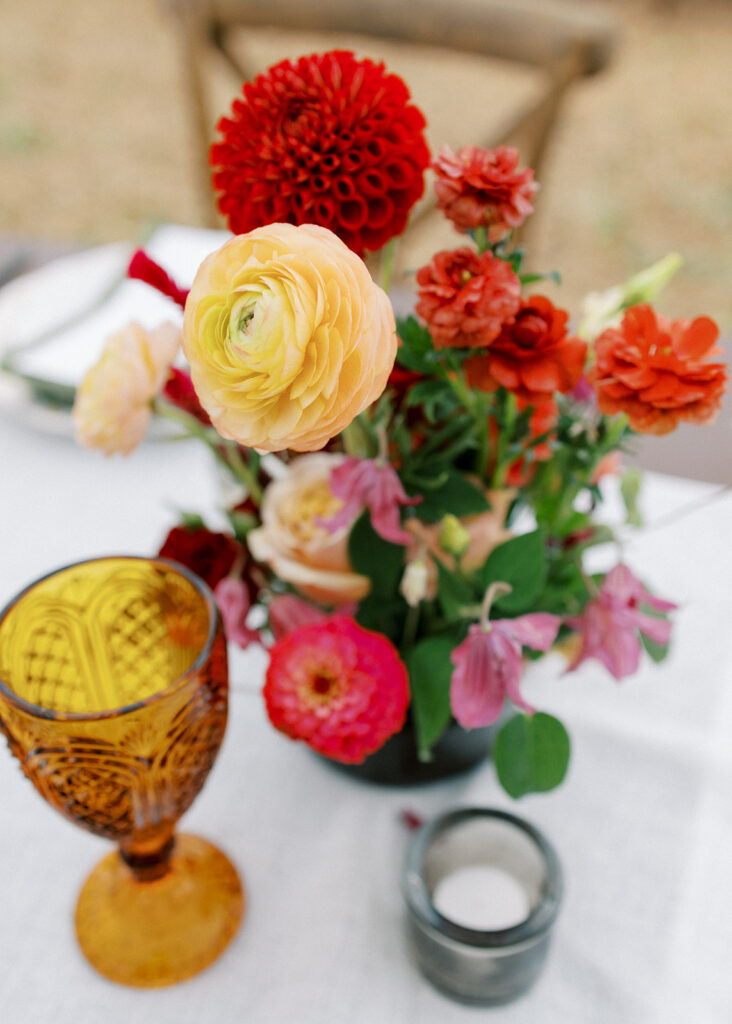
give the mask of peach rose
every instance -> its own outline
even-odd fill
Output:
[[[363,262],[330,230],[313,225],[270,224],[229,240],[203,262],[196,275],[185,309],[183,344],[197,395],[219,433],[244,445],[267,451],[320,449],[382,393],[395,359],[397,342],[393,312],[387,295],[373,282]]]
[[[468,572],[481,566],[495,547],[511,538],[512,534],[505,525],[509,509],[516,492],[512,489],[507,489],[487,491],[487,497],[493,507],[488,511],[460,519],[461,525],[465,528],[470,539],[467,547],[460,560],[461,567]],[[440,537],[443,527],[442,522],[427,525],[412,517],[405,524],[405,529],[415,537],[409,553],[410,561],[424,557],[427,563],[428,571],[426,594],[427,598],[434,598],[437,592],[437,570],[434,560],[435,556],[450,572],[456,569],[456,559],[440,546]]]
[[[84,446],[102,449],[107,456],[115,453],[129,454],[142,440],[148,428],[152,413],[152,400],[162,389],[180,345],[180,329],[169,322],[149,331],[134,322],[108,339],[100,359],[87,373],[77,391],[72,415],[77,439]]]
[[[264,493],[261,509],[262,525],[248,533],[247,539],[251,553],[256,560],[268,564],[278,577],[296,587],[299,592],[316,601],[328,605],[338,605],[361,600],[368,592],[371,582],[365,577],[352,571],[348,558],[347,547],[350,525],[331,533],[318,521],[329,518],[339,510],[343,502],[332,493],[329,486],[330,473],[343,457],[332,453],[319,453],[292,460],[286,476],[269,484]]]

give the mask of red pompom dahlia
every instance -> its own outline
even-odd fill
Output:
[[[222,138],[211,147],[210,160],[219,207],[233,233],[240,234],[272,222],[313,223],[333,230],[356,254],[378,249],[404,229],[409,211],[424,192],[424,172],[431,158],[424,138],[425,119],[417,107],[409,103],[409,92],[402,79],[369,60],[357,60],[351,52],[335,51],[281,62],[243,87],[243,96],[234,101],[231,117],[222,118],[217,126]]]
[[[277,729],[294,739],[301,739],[321,754],[344,763],[360,763],[403,726],[409,699],[408,672],[390,641],[383,635],[363,629],[351,618],[337,615],[326,620],[299,627],[278,640],[272,647],[263,691],[269,718]]]
[[[509,265],[489,252],[479,255],[469,247],[463,247],[455,250],[436,253],[430,264],[417,271],[418,300],[414,309],[426,323],[436,347],[476,347],[489,345],[499,334],[506,323],[512,321],[520,306],[520,280]]]

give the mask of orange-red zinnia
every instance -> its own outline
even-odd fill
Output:
[[[619,327],[606,329],[595,341],[596,360],[587,377],[597,390],[599,409],[606,414],[627,413],[631,428],[639,432],[660,435],[674,430],[682,420],[699,424],[710,422],[718,412],[726,387],[728,375],[725,363],[710,361],[722,355],[722,349],[715,346],[719,331],[713,320],[704,316],[689,321],[684,319],[672,320],[656,313],[649,305],[641,304],[627,310]]]

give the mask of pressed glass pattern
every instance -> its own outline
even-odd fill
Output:
[[[84,887],[76,912],[77,933],[85,954],[98,969],[116,981],[145,986],[168,984],[198,972],[219,954],[235,932],[243,911],[243,895],[235,869],[216,848],[192,836],[174,838],[174,825],[202,788],[223,739],[227,715],[228,682],[225,639],[215,604],[205,585],[182,567],[161,560],[110,558],[76,564],[48,576],[23,591],[0,618],[0,726],[28,778],[50,804],[77,824],[117,842],[120,850],[99,864]]]

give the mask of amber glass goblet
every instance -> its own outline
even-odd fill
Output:
[[[218,849],[198,837],[174,834],[174,826],[202,788],[220,747],[227,719],[228,682],[225,637],[213,597],[204,583],[182,566],[159,559],[112,557],[78,563],[56,571],[24,589],[0,615],[0,726],[24,772],[45,800],[76,824],[116,842],[119,848],[99,863],[83,886],[76,908],[76,931],[82,950],[93,966],[113,981],[141,987],[154,987],[181,981],[207,966],[222,952],[236,932],[243,913],[243,892],[236,870]]]

